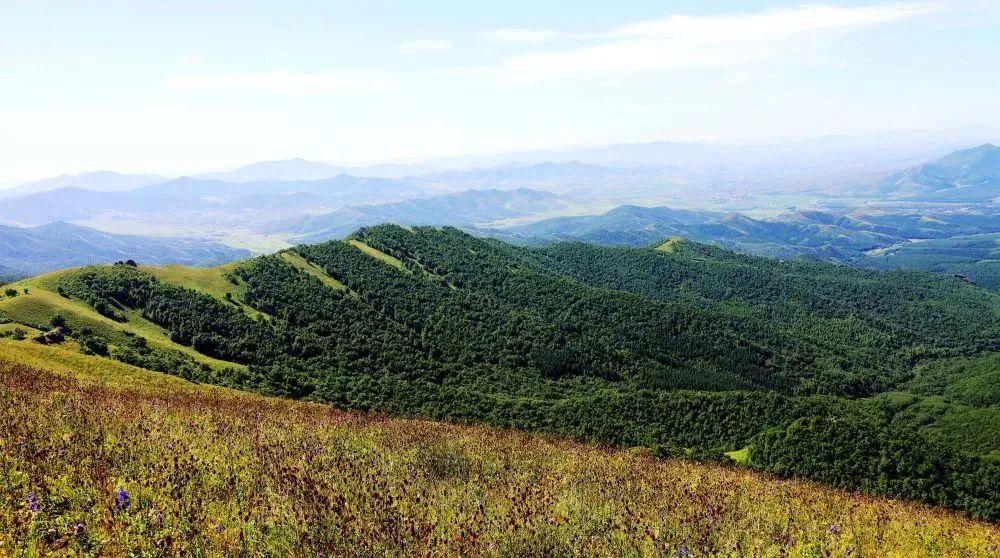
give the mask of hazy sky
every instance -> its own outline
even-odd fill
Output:
[[[1000,0],[962,2],[832,3],[705,1],[510,0],[491,2],[450,1],[207,1],[189,2],[0,0],[0,183],[96,169],[177,173],[227,167],[256,160],[295,157],[341,162],[362,162],[627,141],[797,137],[891,129],[929,129],[1000,124]]]

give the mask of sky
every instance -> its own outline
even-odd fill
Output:
[[[352,164],[653,140],[727,142],[914,129],[950,129],[969,126],[1000,127],[1000,0],[889,2],[834,2],[510,0],[495,3],[463,0],[382,1],[95,1],[0,0],[0,184],[100,169],[173,175],[228,168],[254,161],[297,157]]]

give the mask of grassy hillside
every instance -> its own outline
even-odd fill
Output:
[[[132,338],[140,337],[146,340],[151,347],[169,353],[176,353],[181,358],[216,370],[239,366],[201,353],[188,346],[176,343],[170,339],[166,330],[144,318],[134,309],[120,308],[119,313],[123,319],[115,320],[100,314],[89,303],[67,296],[64,285],[69,285],[80,270],[65,270],[50,273],[5,285],[2,290],[13,289],[15,296],[4,295],[0,300],[0,318],[40,329],[46,329],[56,315],[63,317],[71,330],[78,331],[89,330],[113,346],[127,344]],[[151,268],[157,273],[174,273],[178,278],[191,276],[200,277],[219,273],[219,268],[186,268],[179,265],[163,268]]]
[[[1000,532],[995,525],[970,520],[954,513],[829,489],[805,481],[785,481],[737,467],[652,458],[645,451],[602,449],[518,432],[342,412],[327,406],[283,400],[197,384],[60,347],[0,339],[0,548],[5,555],[165,556],[170,555],[547,556],[993,556],[1000,547]]]
[[[221,301],[225,301],[239,308],[251,317],[265,317],[259,311],[241,302],[246,289],[245,285],[234,272],[239,263],[233,263],[217,267],[209,268],[196,268],[176,265],[162,266],[142,266],[142,269],[161,281],[202,293],[210,296]]]
[[[651,448],[656,454],[723,460],[727,454],[762,469],[823,480],[833,485],[961,508],[983,517],[1000,518],[1000,475],[996,407],[917,390],[918,371],[941,363],[985,358],[1000,350],[1000,298],[958,280],[917,273],[883,273],[808,262],[777,262],[674,239],[667,250],[606,248],[571,243],[533,250],[475,238],[456,230],[384,226],[361,230],[348,241],[305,246],[210,273],[117,266],[83,268],[35,283],[78,307],[78,315],[132,331],[132,337],[106,339],[109,358],[205,382],[392,414],[529,429],[592,441]],[[78,344],[100,348],[103,333],[65,317]],[[158,346],[136,342],[150,324],[162,337]],[[989,377],[974,371],[973,385],[988,385]],[[215,367],[193,359],[190,352],[214,359]]]

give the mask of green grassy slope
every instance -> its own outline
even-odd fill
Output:
[[[834,490],[804,481],[786,481],[738,467],[653,458],[648,452],[595,447],[517,432],[336,411],[327,406],[266,397],[190,382],[56,346],[0,339],[0,444],[5,472],[0,483],[0,553],[12,556],[313,556],[321,555],[408,556],[658,556],[691,555],[790,556],[855,555],[968,558],[993,555],[1000,542],[998,526],[939,509]]]
[[[473,237],[453,229],[382,227],[359,230],[349,241],[298,247],[285,253],[248,260],[223,273],[150,270],[121,266],[76,270],[47,285],[68,293],[73,302],[129,319],[121,327],[147,322],[162,330],[168,342],[220,361],[246,365],[187,375],[200,380],[355,408],[532,429],[604,442],[651,446],[659,453],[717,459],[733,452],[752,466],[822,479],[833,484],[959,507],[987,517],[1000,517],[995,485],[1000,471],[988,457],[997,450],[993,436],[978,436],[963,423],[995,431],[995,409],[910,389],[918,368],[950,360],[983,358],[1000,348],[1000,298],[960,281],[917,273],[883,273],[815,263],[772,261],[674,239],[669,250],[605,248],[570,243],[532,251]],[[865,444],[867,439],[902,443]],[[901,463],[893,472],[880,464]],[[825,459],[800,459],[811,452]]]
[[[129,335],[145,338],[150,345],[160,349],[179,353],[192,360],[215,369],[220,369],[239,366],[201,353],[188,346],[176,343],[170,339],[165,329],[141,317],[141,313],[123,308],[122,313],[128,321],[116,321],[101,315],[91,306],[79,299],[61,295],[57,291],[61,285],[68,283],[81,268],[48,273],[40,276],[15,282],[4,287],[18,291],[18,296],[0,298],[0,316],[17,323],[33,326],[38,329],[46,329],[56,315],[62,316],[72,330],[89,329],[112,344],[125,343]],[[171,269],[186,270],[184,275],[211,272],[202,268],[186,268],[171,265]]]
[[[297,253],[292,251],[287,251],[279,254],[282,259],[304,272],[315,278],[319,279],[322,283],[335,290],[340,291],[347,291],[347,286],[326,274],[323,270],[314,265]]]
[[[177,265],[159,266],[142,266],[141,268],[161,281],[203,293],[221,301],[225,301],[238,307],[252,317],[266,317],[257,310],[241,302],[246,289],[245,285],[234,272],[239,263],[232,263],[221,266],[208,268],[196,268]]]

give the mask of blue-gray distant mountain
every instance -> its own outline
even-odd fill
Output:
[[[541,214],[565,207],[564,203],[558,195],[552,193],[526,189],[504,191],[496,189],[474,190],[423,199],[412,199],[394,203],[345,207],[332,213],[310,216],[280,225],[276,229],[292,234],[297,242],[311,243],[343,237],[361,227],[389,222],[402,225],[447,225],[472,228],[480,224],[501,220]]]
[[[154,264],[215,265],[250,256],[250,252],[207,241],[176,238],[163,238],[133,235],[118,235],[66,223],[52,223],[30,228],[0,226],[0,276],[26,276],[67,267],[111,262],[130,259],[143,263]]]
[[[62,175],[57,177],[25,183],[15,187],[0,190],[0,197],[13,197],[65,188],[73,188],[107,192],[120,192],[139,188],[167,180],[165,177],[149,174],[123,174],[110,171],[96,171],[73,175]]]
[[[515,164],[496,167],[454,170],[418,176],[414,179],[431,186],[455,190],[494,188],[502,189],[527,188],[566,192],[597,189],[603,192],[610,190],[620,194],[627,188],[635,193],[652,187],[659,187],[680,182],[680,174],[672,167],[606,166],[569,161],[571,162],[545,162],[534,164]]]
[[[153,194],[145,189],[134,190],[122,192],[104,192],[71,187],[67,187],[3,200],[4,212],[0,216],[5,224],[12,224],[34,226],[55,221],[73,221],[91,218],[106,213],[118,215],[130,215],[148,213],[162,216],[168,213],[182,209],[193,210],[203,204],[197,200],[193,200],[167,194]]]
[[[297,158],[286,160],[257,162],[228,171],[202,174],[195,177],[199,179],[242,183],[243,182],[266,181],[302,181],[319,180],[336,176],[345,172],[345,168],[332,165],[326,163]]]
[[[4,211],[0,216],[0,224],[32,226],[55,221],[76,221],[109,217],[161,224],[205,223],[251,225],[287,218],[304,212],[331,211],[347,205],[401,200],[425,195],[427,190],[412,181],[339,175],[329,179],[310,181],[263,181],[239,183],[185,177],[124,192],[103,192],[73,188],[63,188],[4,200]]]
[[[991,202],[1000,197],[1000,147],[989,143],[973,148],[956,151],[937,160],[919,165],[894,174],[885,179],[879,187],[880,192],[894,197],[914,200],[944,202]]]
[[[296,158],[295,159],[258,162],[227,171],[199,174],[195,178],[209,180],[217,180],[240,183],[264,181],[311,181],[332,178],[342,174],[378,178],[402,178],[406,176],[427,172],[427,167],[419,164],[383,164],[364,166],[340,166],[327,163]]]
[[[997,129],[974,129],[898,131],[850,136],[830,136],[752,144],[727,144],[659,142],[621,144],[592,147],[529,151],[489,157],[455,158],[444,162],[451,168],[492,167],[516,164],[521,166],[547,162],[556,163],[574,162],[609,167],[674,168],[685,178],[709,178],[714,186],[745,192],[749,189],[785,190],[821,189],[842,192],[856,190],[876,183],[888,173],[943,155],[961,147],[994,140],[1000,136]]]

